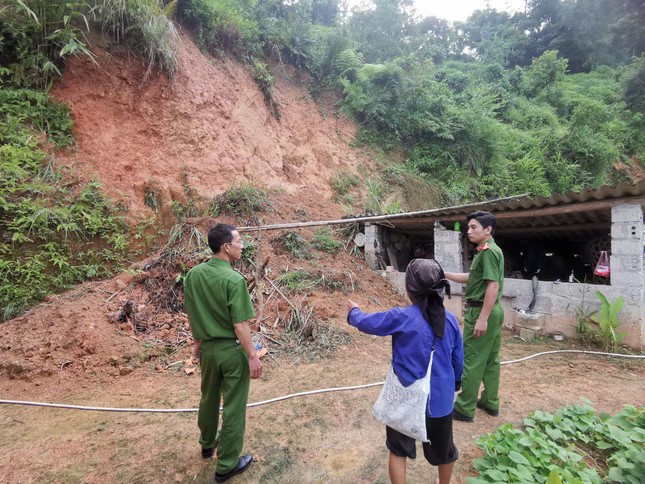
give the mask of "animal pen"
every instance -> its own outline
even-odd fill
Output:
[[[403,293],[405,270],[410,259],[421,257],[432,257],[439,261],[446,271],[467,273],[474,254],[471,244],[464,243],[466,214],[478,210],[488,210],[497,217],[497,226],[494,238],[505,254],[505,277],[502,301],[505,311],[505,326],[531,335],[556,333],[571,337],[576,336],[576,317],[597,310],[601,304],[593,295],[598,289],[610,300],[622,296],[626,302],[620,314],[621,328],[626,334],[623,344],[640,351],[645,343],[645,277],[643,208],[645,204],[645,180],[635,184],[623,183],[596,189],[535,198],[520,196],[466,205],[393,215],[365,221],[365,258],[372,269],[381,271]],[[463,303],[463,285],[451,282],[453,298],[446,301],[446,306],[461,318]],[[610,253],[610,275],[606,278],[595,277],[594,269],[602,251]]]

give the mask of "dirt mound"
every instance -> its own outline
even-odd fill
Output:
[[[279,188],[300,198],[304,190],[316,193],[316,197],[330,203],[329,177],[341,169],[354,170],[359,163],[368,163],[368,159],[348,146],[355,133],[355,125],[336,112],[332,100],[318,104],[311,98],[306,82],[296,82],[293,75],[282,67],[277,67],[275,95],[280,106],[281,118],[276,119],[265,104],[263,96],[246,67],[226,56],[215,58],[203,54],[186,36],[181,35],[178,49],[179,71],[172,84],[162,75],[142,84],[144,67],[134,58],[123,53],[108,52],[95,45],[98,66],[85,58],[74,59],[66,69],[64,79],[51,90],[54,97],[70,106],[75,124],[74,134],[78,143],[76,152],[59,154],[59,160],[87,177],[96,176],[112,196],[123,201],[134,215],[151,213],[144,203],[146,187],[152,184],[159,189],[160,205],[168,210],[172,201],[185,199],[185,187],[191,186],[202,196],[209,199],[245,179],[269,188]],[[321,215],[309,209],[313,217]]]
[[[193,342],[183,304],[182,278],[188,270],[211,257],[204,236],[215,220],[205,217],[187,221],[172,232],[166,245],[148,258],[136,263],[111,280],[84,284],[62,295],[48,297],[47,301],[15,319],[3,324],[3,352],[0,361],[0,375],[12,380],[58,386],[96,379],[109,381],[132,372],[159,372],[186,367]],[[263,231],[261,240],[255,231],[243,235],[256,254],[236,265],[250,279],[257,277],[254,265],[259,261],[265,262],[265,277],[258,277],[252,294],[258,313],[256,341],[270,348],[271,356],[310,360],[331,356],[335,348],[352,342],[343,328],[349,297],[381,308],[404,303],[383,278],[366,267],[363,261],[341,248],[332,254],[309,246],[315,227],[292,231]],[[260,214],[269,224],[282,218],[296,219],[303,208],[293,202],[292,196],[283,192],[273,194],[267,211]],[[306,258],[298,259],[280,243],[286,234],[296,234],[301,243],[308,246]],[[302,285],[281,283],[279,279],[293,275],[306,278]],[[218,221],[234,223],[232,217],[220,217]],[[325,207],[319,206],[320,213],[326,214]]]

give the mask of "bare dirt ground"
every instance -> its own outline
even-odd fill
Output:
[[[107,413],[4,405],[0,410],[0,482],[129,482],[212,482],[216,462],[201,460],[195,414]],[[271,482],[280,483],[347,482],[388,483],[383,427],[371,417],[371,406],[379,391],[378,387],[300,397],[252,408],[248,411],[245,449],[258,459],[249,471],[232,482]],[[455,470],[455,482],[465,482],[465,477],[474,474],[472,459],[481,455],[474,439],[506,422],[519,423],[524,416],[537,409],[553,411],[566,404],[579,403],[582,397],[590,399],[597,411],[616,412],[625,404],[645,405],[645,365],[589,356],[546,356],[502,368],[502,413],[497,419],[478,411],[474,424],[455,423],[455,436],[461,455]],[[199,375],[187,375],[180,369],[156,372],[150,363],[124,376],[90,375],[83,377],[62,369],[30,381],[1,379],[2,398],[98,406],[142,408],[196,408],[199,397]],[[290,357],[264,358],[265,375],[252,384],[250,403],[303,391],[383,381],[389,360],[389,340],[357,334],[350,328],[352,342],[338,348],[334,355],[307,362]],[[556,347],[552,344],[526,344],[506,334],[502,356],[506,360]],[[422,458],[409,464],[409,482],[427,482],[437,474]],[[131,338],[113,334],[117,346]]]

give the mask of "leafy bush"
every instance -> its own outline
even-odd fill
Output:
[[[604,347],[605,351],[615,351],[625,335],[625,333],[619,333],[618,330],[619,323],[618,314],[621,310],[624,304],[624,297],[618,297],[610,301],[600,291],[596,291],[595,296],[601,301],[601,307],[597,312],[591,315],[591,319],[598,325],[598,335]]]
[[[484,450],[486,456],[473,462],[480,476],[467,479],[470,484],[493,482],[535,482],[542,483],[581,482],[598,483],[603,482],[602,476],[611,482],[639,483],[645,472],[645,454],[642,449],[645,438],[645,408],[627,406],[613,418],[603,414],[598,416],[589,404],[566,406],[553,414],[538,410],[524,420],[524,430],[513,428],[512,424],[503,425],[494,433],[479,438],[477,442]]]
[[[212,212],[214,217],[221,213],[227,213],[239,217],[247,217],[251,216],[257,212],[265,211],[270,205],[267,192],[246,182],[238,186],[234,186],[222,194],[215,197],[212,203]]]
[[[277,246],[281,246],[298,259],[311,259],[312,255],[309,249],[309,244],[307,240],[298,233],[288,231],[271,241],[272,245]]]
[[[87,47],[79,25],[89,30],[87,20],[83,12],[87,7],[86,2],[55,2],[44,0],[10,0],[0,8],[0,66],[4,66],[0,71],[0,85],[3,77],[7,78],[8,84],[20,87],[33,87],[45,90],[49,90],[55,77],[60,75],[66,59],[72,55],[84,55],[93,59],[93,55]]]
[[[192,0],[179,2],[179,12],[195,27],[198,41],[202,48],[216,55],[220,49],[228,50],[242,58],[248,53],[257,55],[262,51],[257,23],[253,18],[253,9],[245,2],[236,2],[229,0]]]

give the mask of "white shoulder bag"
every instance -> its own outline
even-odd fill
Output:
[[[373,414],[375,418],[390,427],[410,437],[423,442],[428,442],[426,426],[426,409],[430,395],[430,378],[434,352],[434,347],[430,356],[428,368],[425,376],[407,387],[403,386],[394,372],[391,365],[383,388],[373,407]]]

